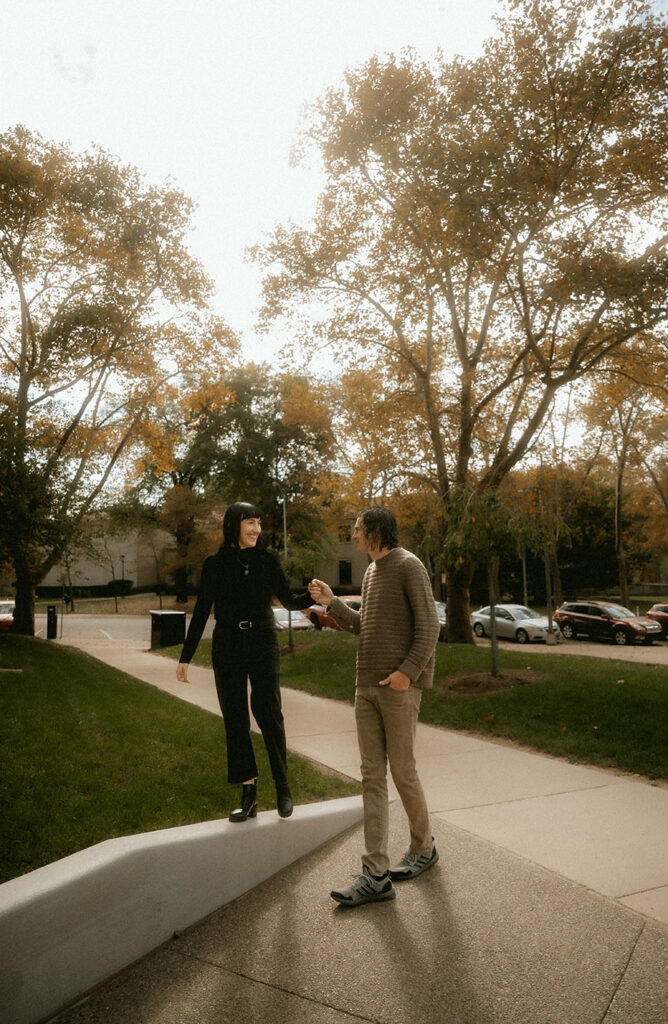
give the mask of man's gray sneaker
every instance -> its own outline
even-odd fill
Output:
[[[422,854],[414,854],[408,851],[402,859],[395,867],[391,868],[389,874],[392,881],[397,882],[412,879],[416,877],[434,865],[438,861],[439,857],[432,836],[432,846],[429,852]]]
[[[331,891],[330,896],[342,905],[349,906],[356,906],[371,902],[381,902],[395,899],[396,895],[390,877],[387,873],[379,880],[372,876],[365,864],[362,873],[350,887]]]

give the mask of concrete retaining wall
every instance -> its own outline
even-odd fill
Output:
[[[107,841],[0,885],[0,1014],[4,1024],[34,1024],[47,1018],[97,984],[251,888],[336,835],[360,821],[363,813],[360,796],[298,807],[288,821],[278,818],[275,811],[264,812],[243,824],[215,821]]]

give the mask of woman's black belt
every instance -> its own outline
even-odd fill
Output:
[[[217,620],[217,625],[227,628],[237,629],[243,631],[261,628],[269,628],[273,627],[273,622],[271,618],[258,618],[251,620],[246,619],[240,620],[234,620],[226,619],[222,620]]]

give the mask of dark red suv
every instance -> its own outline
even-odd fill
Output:
[[[653,605],[647,612],[647,616],[657,622],[662,627],[663,637],[668,639],[668,604],[663,603],[659,603]]]
[[[311,621],[316,629],[328,628],[339,630],[342,629],[337,623],[327,612],[325,607],[319,604],[315,604],[306,609],[305,614]],[[355,610],[359,610],[361,606],[361,596],[342,596],[341,600]]]
[[[648,616],[636,616],[629,610],[613,603],[597,601],[577,601],[564,603],[554,614],[564,639],[575,639],[579,636],[587,636],[593,639],[611,639],[619,646],[635,641],[650,643],[661,636],[661,626]]]

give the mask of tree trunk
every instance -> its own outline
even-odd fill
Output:
[[[455,568],[448,571],[446,578],[447,604],[446,622],[447,630],[447,641],[453,643],[474,643],[470,614],[470,585],[473,571],[471,563],[465,562]]]
[[[35,630],[34,612],[35,590],[35,581],[28,570],[20,569],[16,565],[16,586],[14,619],[11,632],[22,635],[34,636]]]
[[[560,607],[563,602],[563,591],[561,579],[556,545],[551,548],[550,555],[551,563],[550,561],[552,584],[552,588],[554,599],[554,607]]]
[[[178,524],[174,533],[176,540],[177,559],[179,563],[173,571],[173,575],[176,591],[176,602],[184,604],[188,601],[189,552],[195,529],[195,519],[193,515],[188,515]]]
[[[623,540],[620,540],[620,544],[618,548],[617,555],[619,577],[620,597],[620,602],[624,607],[628,607],[630,598],[629,595],[629,588],[628,571]]]
[[[618,466],[616,484],[615,519],[615,540],[620,592],[620,601],[623,606],[628,607],[629,601],[629,592],[628,571],[623,534],[623,513],[622,509],[623,499],[623,484],[624,462],[620,459]]]
[[[187,567],[182,566],[177,568],[173,571],[176,593],[176,602],[185,604],[188,600],[188,589],[187,585],[188,581],[188,574]]]
[[[487,569],[488,569],[488,593],[490,605],[491,663],[491,675],[497,678],[499,674],[498,657],[498,639],[496,625],[496,613],[495,609],[498,599],[498,592],[499,558],[498,554],[494,554],[489,557]]]
[[[523,547],[521,556],[523,589],[523,601],[525,606],[528,606],[528,588],[527,577],[526,554],[526,549]]]
[[[546,594],[546,613],[548,625],[548,631],[546,643],[553,646],[556,642],[552,627],[553,619],[553,610],[552,587],[551,572],[550,568],[552,563],[552,554],[550,545],[547,542],[544,547],[544,561]]]

